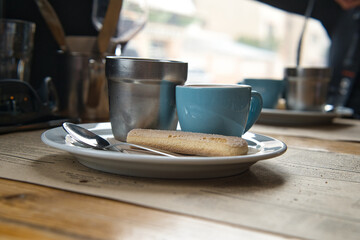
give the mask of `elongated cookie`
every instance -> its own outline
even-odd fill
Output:
[[[191,132],[162,130],[144,129],[132,129],[127,136],[127,142],[135,144],[148,146],[173,152],[191,155],[208,156],[233,156],[246,154],[248,150],[248,145],[246,141],[239,137],[227,136],[212,134],[195,133]]]

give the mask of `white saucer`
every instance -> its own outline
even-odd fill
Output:
[[[273,138],[258,134],[251,133],[247,133],[242,137],[247,140],[249,147],[249,151],[247,155],[224,157],[211,157],[183,156],[176,158],[162,156],[138,154],[129,154],[112,151],[107,151],[85,148],[69,144],[64,140],[67,134],[60,126],[46,131],[42,134],[41,138],[44,143],[55,148],[66,151],[74,155],[80,163],[90,168],[106,172],[130,176],[161,178],[177,178],[181,179],[194,178],[208,178],[229,176],[241,173],[248,169],[250,166],[258,161],[275,157],[281,155],[286,151],[287,147],[284,143]],[[110,123],[93,123],[91,124],[79,124],[82,126],[100,135],[105,138],[113,138]]]
[[[263,108],[257,123],[274,125],[293,126],[301,126],[319,124],[327,124],[332,123],[332,120],[337,117],[348,116],[352,116],[352,111],[349,109],[344,109],[331,112],[302,111],[290,110],[271,109]]]

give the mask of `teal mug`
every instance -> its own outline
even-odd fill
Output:
[[[192,85],[176,86],[176,105],[180,126],[183,131],[206,133],[240,137],[251,128],[258,118],[261,112],[262,106],[262,98],[260,94],[252,90],[250,86],[246,85],[221,85],[212,84],[208,85]]]
[[[277,107],[278,103],[279,100],[284,90],[284,81],[279,79],[275,79],[255,78],[249,78],[242,80],[244,81],[238,84],[244,84],[249,85],[253,88],[252,89],[260,93],[263,99],[263,108],[268,108],[273,109]]]

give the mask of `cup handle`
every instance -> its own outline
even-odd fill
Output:
[[[248,131],[253,125],[256,122],[260,115],[262,109],[263,103],[262,97],[261,96],[258,92],[254,91],[251,91],[251,97],[250,104],[250,108],[248,117],[247,122],[244,133]]]

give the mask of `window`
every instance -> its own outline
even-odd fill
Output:
[[[197,82],[236,83],[247,77],[283,78],[283,68],[296,65],[296,51],[300,33],[304,22],[304,17],[288,13],[261,3],[251,0],[185,0],[150,0],[149,5],[150,11],[148,23],[142,31],[130,42],[132,47],[138,50],[138,55],[142,57],[167,58],[167,59],[187,61],[189,65],[189,82]],[[302,66],[326,66],[327,53],[329,45],[329,39],[321,24],[317,21],[311,19],[308,23],[303,45],[302,60]]]

